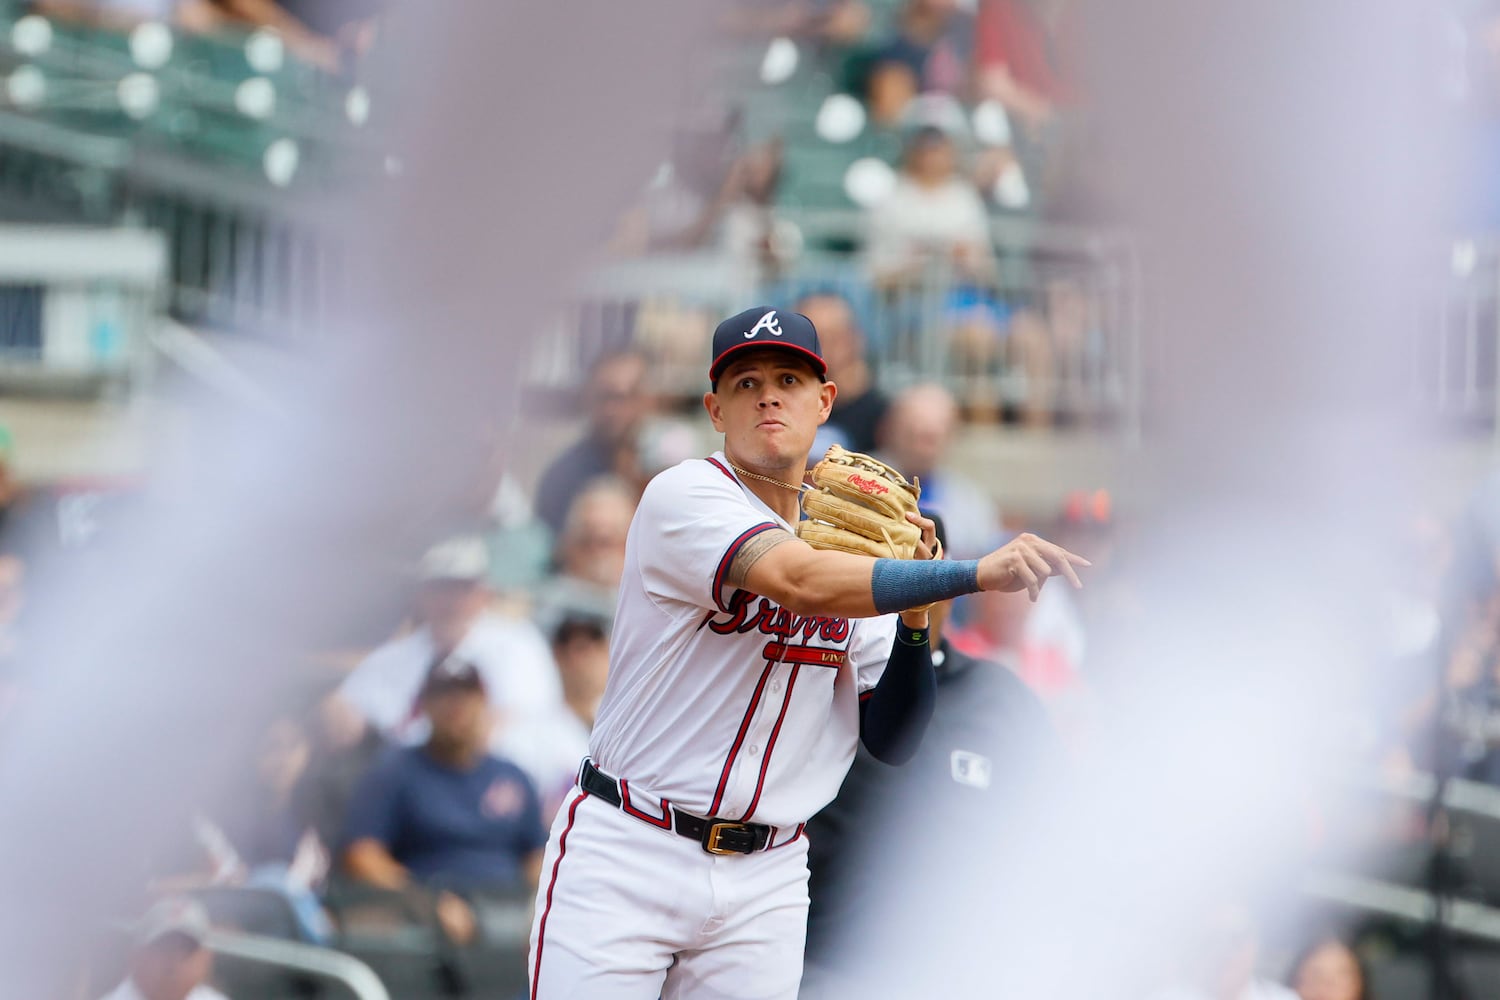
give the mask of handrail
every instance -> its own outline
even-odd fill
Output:
[[[389,994],[381,980],[367,964],[352,956],[323,947],[255,935],[215,931],[208,936],[206,946],[216,954],[333,980],[345,985],[358,1000],[390,1000]]]
[[[1444,791],[1442,804],[1448,808],[1500,822],[1500,788],[1460,778],[1452,778],[1447,781]],[[1397,777],[1385,775],[1359,777],[1355,783],[1364,788],[1381,791],[1417,804],[1425,805],[1430,802],[1436,787],[1436,777],[1426,772],[1416,772],[1405,776]]]
[[[1441,911],[1441,923],[1451,931],[1500,944],[1500,909],[1462,899],[1445,899],[1440,911],[1437,900],[1428,892],[1368,877],[1330,872],[1315,872],[1308,876],[1303,885],[1304,892],[1322,899],[1354,907],[1368,912],[1424,924],[1434,922]]]

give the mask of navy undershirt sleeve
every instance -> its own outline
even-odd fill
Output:
[[[861,740],[875,758],[887,764],[903,764],[914,756],[933,713],[936,697],[936,679],[926,630],[914,630],[904,625],[898,625],[897,638],[881,679],[860,705]]]

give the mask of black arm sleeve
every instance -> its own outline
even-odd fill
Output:
[[[900,625],[888,663],[880,680],[860,705],[861,740],[875,758],[887,764],[903,764],[914,756],[933,713],[936,697],[936,678],[926,631],[919,632],[920,642],[912,642],[914,630]]]

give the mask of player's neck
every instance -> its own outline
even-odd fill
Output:
[[[725,454],[742,485],[785,521],[794,526],[800,520],[801,512],[800,503],[801,485],[806,475],[805,462],[783,468],[761,468],[741,461],[726,449]]]

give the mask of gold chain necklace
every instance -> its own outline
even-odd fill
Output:
[[[799,494],[812,488],[803,483],[793,485],[777,479],[747,471],[730,461],[728,465],[739,475],[749,477],[794,491]]]

